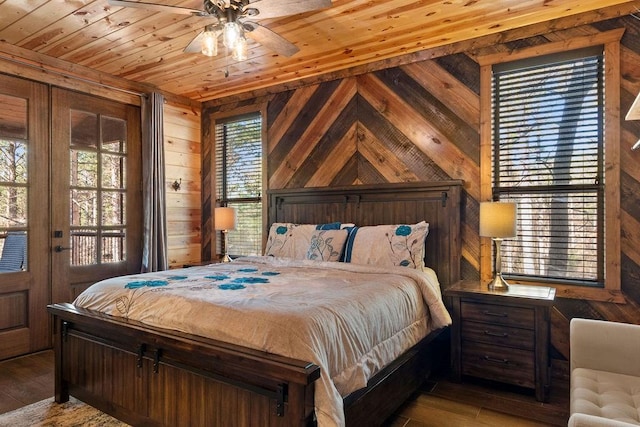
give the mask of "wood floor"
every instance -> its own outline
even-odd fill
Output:
[[[425,383],[423,389],[406,402],[396,415],[385,423],[385,427],[407,427],[444,426],[448,427],[475,426],[507,426],[511,427],[540,426],[566,426],[568,417],[568,382],[565,376],[553,377],[550,403],[538,403],[531,392],[479,381],[467,381],[462,384],[453,383],[442,374],[442,378],[434,377]],[[50,350],[40,353],[0,362],[0,413],[7,412],[37,401],[53,396],[53,354]]]
[[[464,383],[456,383],[449,381],[446,377],[429,379],[424,385],[422,390],[417,393],[400,408],[395,417],[388,421],[386,427],[470,427],[497,426],[520,427],[549,426],[567,426],[569,410],[569,390],[568,377],[553,378],[550,398],[548,404],[536,401],[533,391],[507,386],[485,381],[466,379]]]
[[[27,356],[20,357],[0,362],[0,413],[4,413],[53,396],[54,392],[54,363],[52,351],[45,351]]]

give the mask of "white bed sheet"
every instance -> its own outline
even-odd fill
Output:
[[[438,281],[433,270],[419,271],[403,267],[384,268],[333,262],[303,261],[269,257],[245,257],[230,263],[111,278],[95,284],[78,296],[74,305],[140,321],[147,324],[215,339],[315,363],[321,368],[321,377],[315,384],[315,410],[319,426],[344,426],[342,397],[365,386],[372,376],[433,330],[449,325],[451,319],[443,304]]]

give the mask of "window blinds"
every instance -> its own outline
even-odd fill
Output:
[[[592,49],[575,51],[536,59],[536,62],[522,61],[495,66],[493,76],[493,191],[495,200],[518,202],[518,238],[503,241],[503,274],[597,286],[603,286],[604,247],[603,206],[604,188],[603,174],[604,60],[601,46],[596,51]]]
[[[218,205],[236,208],[237,219],[236,230],[228,232],[229,255],[260,255],[262,251],[262,123],[260,112],[216,122],[215,128],[216,188]]]

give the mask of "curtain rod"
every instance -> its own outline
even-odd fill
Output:
[[[102,87],[108,89],[117,91],[144,98],[148,96],[146,93],[139,92],[113,86],[107,84],[77,76],[68,74],[54,69],[50,69],[17,59],[3,56],[0,56],[1,59],[23,66],[26,66],[41,71],[58,75],[67,78],[73,79],[82,82]]]

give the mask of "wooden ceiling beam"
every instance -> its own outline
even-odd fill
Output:
[[[134,105],[140,105],[140,99],[139,95],[155,91],[163,94],[166,101],[174,104],[187,106],[200,112],[202,102],[161,90],[155,86],[124,79],[86,67],[16,46],[0,41],[0,61],[3,71],[9,72],[14,75],[69,89],[81,91],[96,95],[119,100]]]

